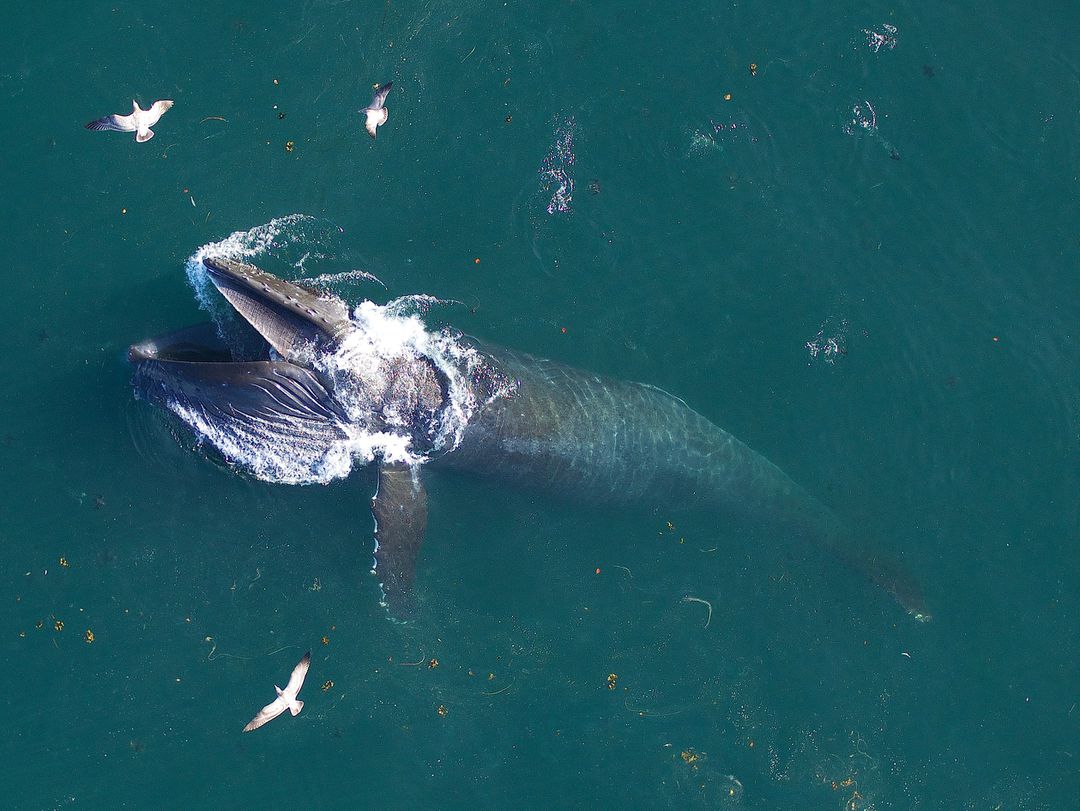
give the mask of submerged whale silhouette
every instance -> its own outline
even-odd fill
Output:
[[[236,360],[210,324],[134,344],[129,350],[137,394],[176,413],[229,460],[270,481],[324,481],[347,473],[355,457],[378,464],[378,489],[373,501],[376,545],[374,570],[392,615],[408,614],[417,558],[428,522],[424,470],[428,466],[469,471],[591,502],[662,502],[672,507],[698,507],[734,519],[767,519],[781,531],[814,542],[890,593],[917,620],[929,619],[916,583],[899,564],[855,537],[840,520],[772,463],[674,397],[652,386],[607,378],[515,351],[487,346],[456,333],[433,334],[422,330],[417,319],[378,322],[374,304],[351,313],[343,300],[284,281],[253,266],[226,259],[207,258],[202,261],[212,284],[259,335],[260,352]]]

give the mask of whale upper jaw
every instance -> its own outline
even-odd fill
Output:
[[[205,258],[202,263],[210,279],[218,290],[234,308],[269,344],[279,355],[292,362],[310,357],[311,349],[330,349],[352,328],[347,305],[339,298],[321,295],[275,276],[253,266],[227,259]]]

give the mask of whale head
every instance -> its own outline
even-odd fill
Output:
[[[223,342],[213,322],[172,332],[134,344],[128,349],[136,395],[175,414],[228,460],[264,479],[287,483],[322,482],[348,474],[351,458],[424,453],[424,442],[434,435],[446,395],[445,381],[436,368],[422,357],[366,358],[351,349],[363,335],[343,300],[285,281],[255,267],[230,260],[206,258],[202,263],[215,288],[250,328],[246,340]]]

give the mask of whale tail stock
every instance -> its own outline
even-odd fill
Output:
[[[926,605],[918,581],[901,561],[889,553],[873,539],[854,532],[827,508],[817,503],[817,512],[811,517],[804,513],[801,520],[796,521],[797,532],[803,535],[841,565],[864,578],[890,595],[915,621],[928,622],[933,618]]]
[[[874,544],[855,545],[826,543],[826,549],[846,566],[862,575],[891,595],[905,610],[909,615],[919,622],[929,622],[933,616],[928,610],[918,583],[914,577],[900,561],[884,553]]]

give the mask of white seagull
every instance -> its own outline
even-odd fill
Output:
[[[149,140],[154,137],[154,132],[150,129],[174,103],[172,100],[159,100],[154,102],[148,110],[141,109],[137,101],[133,100],[133,111],[130,115],[122,116],[118,114],[114,114],[97,119],[86,124],[85,128],[89,130],[100,131],[106,130],[124,132],[136,132],[136,141],[141,143]]]
[[[274,685],[278,697],[271,703],[262,708],[256,716],[244,727],[243,732],[249,732],[262,726],[275,718],[288,709],[293,716],[299,715],[305,703],[296,699],[303,684],[310,665],[310,652],[307,652],[293,670],[288,683],[284,690]]]
[[[383,85],[375,87],[373,98],[369,106],[358,112],[365,114],[365,128],[372,138],[376,139],[377,128],[388,120],[388,111],[384,106],[386,97],[392,87],[392,81]]]

